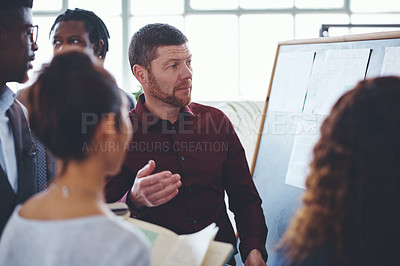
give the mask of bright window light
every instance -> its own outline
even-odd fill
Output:
[[[205,10],[220,9],[220,10],[227,9],[234,9],[238,8],[238,0],[190,0],[190,4],[193,9],[201,9]]]
[[[239,65],[238,59],[239,55],[238,46],[238,20],[237,16],[231,15],[196,15],[196,16],[186,16],[186,31],[191,51],[193,55],[192,65],[194,74],[193,79],[193,90],[192,95],[195,100],[223,100],[238,97],[239,91]]]
[[[278,0],[280,1],[272,0],[240,0],[240,7],[241,7],[245,9],[259,9],[278,8],[289,8],[293,7],[294,1],[295,0]]]
[[[318,38],[321,24],[346,24],[350,23],[377,24],[398,24],[400,12],[400,1],[396,0],[245,0],[119,0],[108,1],[87,0],[40,0],[33,3],[34,23],[39,25],[38,49],[33,71],[29,71],[30,80],[27,84],[32,83],[43,63],[48,62],[52,57],[52,47],[48,36],[49,30],[56,16],[62,12],[63,3],[72,9],[76,7],[93,11],[103,19],[110,32],[111,37],[109,50],[104,65],[114,76],[122,89],[132,92],[137,91],[139,84],[130,71],[127,48],[131,36],[140,28],[149,23],[167,23],[180,29],[187,35],[193,56],[194,77],[193,84],[193,100],[212,100],[247,99],[264,101],[274,61],[277,42],[291,39]],[[400,30],[400,28],[352,28],[330,27],[328,36],[333,36],[392,30]],[[123,4],[129,4],[129,10],[122,10]],[[350,3],[350,10],[346,9],[345,3]],[[17,85],[17,88],[26,87],[26,84]]]
[[[33,1],[33,5],[32,10],[35,11],[39,10],[42,11],[56,11],[61,10],[62,6],[62,1],[48,0],[42,0],[38,1]]]
[[[127,62],[127,53],[123,53],[121,48],[122,32],[122,22],[120,17],[107,17],[103,20],[110,33],[109,46],[109,50],[106,55],[104,63],[104,67],[116,78],[117,83],[120,87],[122,86],[123,74],[122,68],[123,62]],[[128,88],[121,88],[127,91],[131,90]]]
[[[293,39],[293,16],[284,14],[285,15],[244,15],[240,17],[240,91],[241,97],[254,100],[264,100],[266,96],[278,42]]]
[[[184,0],[144,0],[146,1],[140,0],[133,0],[129,3],[131,3],[131,13],[135,15],[159,15],[178,14],[182,14],[184,9],[183,10],[184,4]]]
[[[155,23],[166,23],[175,27],[182,31],[184,30],[184,20],[182,16],[136,16],[138,17],[133,17],[131,20],[130,27],[130,31],[129,40],[133,34],[138,30],[144,26],[148,24]]]
[[[295,35],[296,39],[311,38],[315,38],[319,37],[319,31],[322,24],[349,24],[349,17],[344,14],[303,14],[295,16]],[[349,34],[349,30],[346,28],[333,28],[329,30],[330,36],[339,35],[345,35]]]
[[[378,14],[357,14],[351,16],[351,22],[354,24],[400,24],[399,17],[399,15],[391,14],[384,14],[386,15]],[[350,29],[351,34],[355,34],[368,33],[384,31],[391,31],[400,30],[400,27],[380,28],[382,27],[376,28],[377,27],[365,28],[364,27],[360,28],[355,27]]]
[[[109,1],[87,0],[84,1],[80,0],[71,0],[67,1],[69,2],[68,6],[70,9],[79,8],[88,10],[93,11],[97,15],[103,19],[105,16],[116,15],[120,15],[121,13],[121,1],[115,1],[117,0]],[[40,1],[35,1],[38,2]]]
[[[378,0],[380,1],[372,0],[351,0],[351,10],[354,12],[399,12],[400,10],[400,1],[396,0]]]
[[[324,1],[318,0],[295,0],[295,3],[296,7],[301,8],[309,8],[313,9],[320,8],[340,8],[344,6],[344,0],[322,0]]]

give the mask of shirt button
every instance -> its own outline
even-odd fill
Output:
[[[197,220],[195,218],[193,221],[193,224],[197,224]]]
[[[188,188],[187,189],[188,192],[192,192],[192,190],[190,187]]]
[[[171,126],[171,129],[174,130],[175,130],[175,126]]]
[[[181,156],[180,158],[183,162],[185,158],[184,157],[184,156]]]

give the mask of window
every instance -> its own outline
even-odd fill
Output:
[[[40,69],[41,65],[52,58],[52,48],[47,34],[56,16],[67,8],[80,8],[92,10],[104,20],[110,32],[110,47],[104,66],[115,76],[120,87],[130,92],[137,91],[139,84],[131,73],[127,55],[128,46],[131,35],[137,30],[148,23],[161,22],[168,23],[180,29],[187,35],[193,55],[194,78],[193,76],[193,97],[194,101],[245,99],[264,101],[267,91],[278,42],[298,38],[313,38],[318,37],[320,25],[330,23],[397,23],[400,12],[400,2],[391,0],[325,0],[217,0],[117,0],[111,1],[83,0],[43,0],[34,2],[34,23],[39,25],[38,51],[34,65],[34,70]],[[330,28],[330,35],[337,35],[395,29]],[[30,71],[31,80],[35,79],[35,72]]]

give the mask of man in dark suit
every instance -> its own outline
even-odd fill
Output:
[[[32,0],[1,0],[0,5],[0,236],[8,219],[12,213],[16,205],[21,203],[37,192],[36,146],[32,138],[27,119],[27,113],[25,107],[15,99],[15,95],[11,89],[5,84],[8,82],[15,82],[24,83],[28,78],[27,73],[32,67],[31,61],[35,58],[34,52],[39,48],[36,43],[37,33],[37,26],[32,25]]]

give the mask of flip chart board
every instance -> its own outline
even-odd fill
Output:
[[[267,241],[267,249],[269,253],[268,264],[274,265],[275,255],[274,248],[284,232],[292,216],[301,203],[301,196],[305,188],[304,184],[309,169],[308,165],[312,159],[312,149],[319,136],[320,125],[329,113],[332,106],[343,93],[351,88],[360,80],[390,74],[400,74],[400,31],[388,32],[302,40],[297,40],[282,42],[278,44],[274,66],[271,77],[252,167],[253,178],[263,202],[263,208],[269,230]]]

